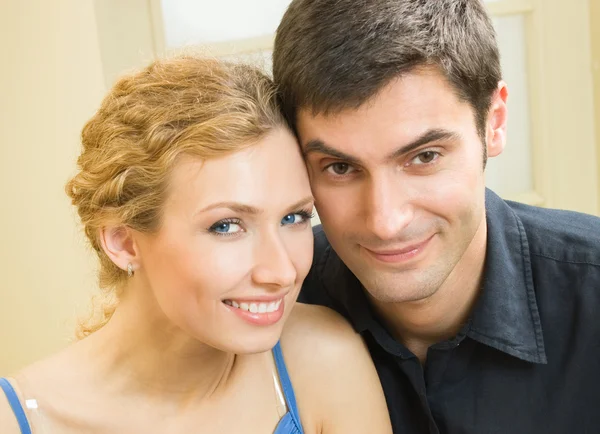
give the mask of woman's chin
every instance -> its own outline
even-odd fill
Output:
[[[279,340],[281,335],[281,330],[272,330],[267,333],[266,331],[251,333],[247,333],[243,336],[237,336],[223,343],[221,349],[224,351],[240,355],[246,355],[261,353],[272,350]]]
[[[235,353],[240,354],[252,354],[261,353],[272,350],[279,340],[281,334],[277,333],[269,337],[258,337],[254,339],[249,339],[243,342],[238,342],[236,346],[240,349]]]

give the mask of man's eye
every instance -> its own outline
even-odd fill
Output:
[[[417,155],[411,162],[411,163],[415,165],[419,165],[428,164],[434,161],[439,157],[439,153],[434,151],[426,151]]]
[[[339,163],[334,163],[330,165],[325,169],[328,171],[336,175],[345,175],[350,173],[354,171],[354,170],[348,163],[344,163],[338,162]]]

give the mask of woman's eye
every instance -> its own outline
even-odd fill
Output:
[[[336,175],[346,175],[353,172],[355,170],[347,163],[337,162],[339,163],[334,163],[330,165],[325,169],[331,172]]]
[[[210,231],[219,234],[227,234],[227,235],[236,233],[241,232],[242,229],[239,223],[227,221],[220,221],[211,226]]]
[[[439,157],[439,153],[434,151],[426,151],[417,155],[411,162],[412,164],[419,165],[428,164],[434,161]]]
[[[285,216],[283,218],[281,221],[282,226],[283,225],[288,225],[299,224],[307,222],[313,216],[306,212],[298,212],[296,213],[292,213]]]

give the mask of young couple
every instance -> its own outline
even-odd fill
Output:
[[[82,327],[82,339],[60,353],[0,381],[7,398],[0,398],[0,432],[5,433],[372,433],[597,433],[600,414],[595,408],[600,381],[600,324],[595,317],[600,304],[600,218],[568,212],[547,210],[506,202],[485,188],[485,161],[501,153],[506,142],[507,86],[502,80],[493,28],[480,0],[293,0],[279,27],[274,48],[274,81],[248,66],[190,57],[157,61],[141,72],[118,81],[83,131],[79,171],[66,187],[100,262],[100,285],[115,296],[100,321]],[[324,225],[310,230],[314,205]]]

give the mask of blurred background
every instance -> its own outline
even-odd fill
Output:
[[[72,339],[76,317],[86,312],[97,287],[95,258],[88,247],[63,189],[67,179],[74,173],[79,147],[79,133],[85,121],[95,112],[103,95],[119,75],[172,52],[201,49],[213,55],[253,62],[269,71],[274,31],[290,0],[0,0],[0,123],[0,197],[3,203],[0,222],[0,377],[65,346]],[[490,161],[487,171],[487,184],[503,197],[531,204],[596,214],[600,213],[600,0],[499,0],[486,2],[497,30],[505,78],[510,89],[508,146],[501,156]]]

